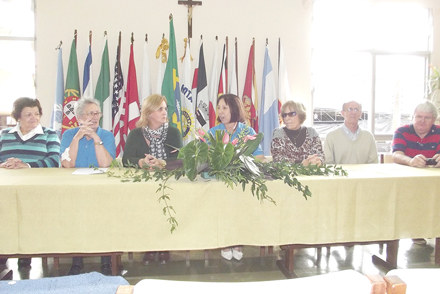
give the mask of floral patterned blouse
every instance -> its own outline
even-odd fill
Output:
[[[271,147],[271,152],[274,162],[278,162],[285,161],[293,163],[300,163],[310,155],[317,154],[323,164],[325,158],[321,141],[318,134],[314,128],[308,127],[305,128],[306,134],[304,143],[298,148],[287,135],[283,127],[278,127],[280,128],[275,129],[272,136]]]

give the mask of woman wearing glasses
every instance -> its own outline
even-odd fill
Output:
[[[325,159],[320,138],[316,130],[310,127],[301,126],[306,118],[306,109],[302,103],[292,101],[288,101],[281,106],[281,115],[284,125],[274,130],[272,137],[271,150],[273,161],[278,162],[284,161],[298,164],[300,163],[305,166],[310,164],[315,165],[321,165]]]
[[[61,143],[61,162],[62,166],[67,168],[96,166],[97,167],[109,167],[115,156],[116,152],[116,148],[113,134],[109,131],[100,128],[99,123],[102,115],[99,101],[95,99],[90,99],[82,98],[76,103],[75,112],[79,127],[67,130],[63,133]]]
[[[75,114],[80,127],[67,130],[63,133],[61,143],[61,160],[62,166],[67,168],[82,167],[109,167],[115,156],[116,152],[116,148],[113,134],[109,131],[99,128],[99,122],[102,115],[99,101],[95,99],[82,98],[75,104]],[[80,274],[83,268],[83,257],[74,257],[68,275],[75,275]],[[111,259],[108,255],[101,257],[101,272],[105,275],[111,275]]]

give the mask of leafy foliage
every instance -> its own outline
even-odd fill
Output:
[[[276,205],[276,201],[269,195],[266,180],[281,180],[286,184],[300,192],[305,199],[312,196],[309,187],[304,185],[296,178],[301,175],[342,176],[347,176],[346,171],[335,165],[312,165],[304,166],[300,164],[293,164],[286,162],[266,162],[256,161],[252,155],[262,140],[263,134],[251,136],[244,136],[241,141],[237,140],[229,141],[229,134],[224,131],[218,130],[214,136],[199,130],[197,139],[189,143],[180,150],[178,157],[183,162],[183,166],[172,170],[155,168],[152,171],[148,169],[141,169],[136,166],[131,166],[121,174],[117,174],[111,169],[107,172],[109,176],[118,177],[125,182],[129,181],[137,182],[154,180],[160,182],[156,193],[161,193],[158,201],[164,203],[163,212],[171,226],[171,233],[177,228],[178,223],[175,217],[176,212],[170,204],[170,198],[168,180],[173,177],[177,180],[182,176],[186,176],[192,181],[196,180],[198,174],[203,170],[211,177],[223,182],[232,189],[238,185],[245,191],[249,186],[252,195],[262,202],[266,200]],[[116,164],[111,167],[118,167]]]

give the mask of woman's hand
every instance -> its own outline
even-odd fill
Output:
[[[77,137],[79,141],[81,139],[85,136],[89,138],[95,138],[93,137],[98,135],[96,133],[90,126],[94,124],[89,120],[84,121],[82,120],[78,120],[79,125],[79,129],[75,136],[76,137]]]
[[[145,158],[141,158],[138,163],[139,166],[143,168],[144,167],[148,166],[151,171],[152,169],[153,171],[154,167],[160,168],[164,168],[166,165],[166,161],[161,159],[158,159],[153,156],[149,154],[145,154]]]
[[[25,163],[19,159],[15,158],[8,158],[5,162],[0,165],[0,168],[15,169],[25,168],[29,168],[29,165]]]
[[[322,164],[321,159],[317,156],[319,155],[315,154],[313,155],[309,155],[306,159],[302,161],[302,165],[304,166],[308,166],[309,164],[316,165],[320,166]]]

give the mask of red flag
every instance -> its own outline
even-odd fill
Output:
[[[123,126],[121,126],[121,145],[124,150],[125,146],[126,139],[130,131],[136,128],[136,123],[139,119],[140,115],[139,106],[138,90],[137,83],[136,70],[134,61],[133,42],[130,47],[130,52],[128,74],[127,80],[126,97],[121,116],[121,121],[123,122]]]
[[[254,62],[254,45],[253,43],[250,49],[245,82],[243,93],[243,97],[242,97],[246,115],[246,123],[254,129],[258,134],[258,119],[257,115],[258,101],[257,95],[256,82]]]

